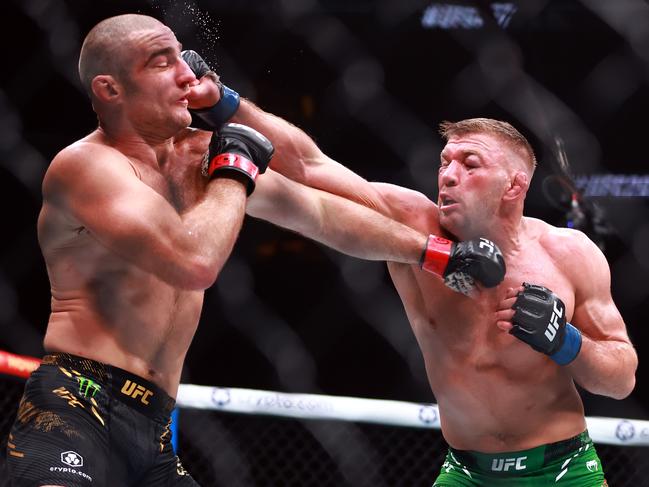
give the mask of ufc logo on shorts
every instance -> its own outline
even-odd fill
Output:
[[[129,380],[126,380],[121,390],[122,393],[136,400],[139,396],[143,396],[139,399],[143,404],[147,405],[149,404],[148,399],[154,393],[146,388]]]
[[[525,470],[527,466],[522,463],[527,459],[527,455],[522,457],[502,459],[502,458],[492,460],[491,470],[499,472],[502,471],[508,472],[510,468],[514,467],[515,470]]]
[[[559,325],[557,322],[558,319],[562,317],[563,313],[562,309],[557,308],[558,300],[553,303],[553,313],[550,322],[547,327],[545,333],[546,338],[551,342],[555,338]]]

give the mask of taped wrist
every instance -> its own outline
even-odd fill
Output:
[[[560,365],[566,365],[573,361],[576,358],[580,351],[582,342],[582,336],[580,331],[575,327],[569,323],[566,323],[565,328],[565,333],[564,342],[557,352],[551,355],[550,358]]]
[[[216,156],[211,160],[207,170],[208,177],[212,179],[230,171],[235,171],[248,177],[247,192],[248,197],[254,191],[256,179],[259,173],[258,167],[250,160],[238,154],[232,153],[223,153]]]
[[[453,242],[441,237],[430,234],[420,260],[420,268],[443,277],[449,261],[452,249]]]
[[[194,109],[190,110],[193,116],[197,117],[209,127],[213,130],[217,130],[233,116],[239,108],[240,100],[239,94],[235,91],[227,87],[219,82],[220,94],[220,99],[216,104],[211,107],[200,109]]]

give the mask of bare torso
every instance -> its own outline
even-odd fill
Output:
[[[154,382],[163,388],[172,396],[176,395],[184,358],[197,327],[203,300],[203,292],[176,288],[106,248],[85,228],[53,202],[57,195],[49,195],[45,200],[38,220],[38,233],[51,284],[51,313],[44,343],[46,350],[72,353],[122,368]],[[134,175],[165,198],[181,214],[193,207],[205,192],[206,180],[200,174],[200,165],[209,140],[209,133],[187,131],[174,143],[175,151],[158,169],[125,156],[107,144],[103,136],[97,131],[77,143],[91,150],[112,151],[116,164],[129,164]]]
[[[412,266],[390,263],[389,268],[392,278],[404,304],[410,322],[423,354],[429,382],[439,404],[442,428],[446,440],[453,448],[491,452],[522,450],[573,436],[585,429],[583,406],[569,373],[518,339],[496,327],[495,311],[507,288],[517,288],[524,282],[545,285],[561,297],[566,305],[568,321],[573,316],[575,291],[570,278],[554,259],[548,242],[550,232],[557,230],[541,221],[525,218],[524,233],[520,237],[520,252],[505,256],[507,270],[505,281],[495,288],[481,290],[477,299],[465,297],[446,288],[441,280]],[[440,234],[434,217],[428,229],[432,233]]]

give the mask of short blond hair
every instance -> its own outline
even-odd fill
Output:
[[[443,121],[439,126],[439,133],[446,141],[455,136],[463,135],[473,133],[485,133],[497,136],[510,143],[512,147],[522,153],[531,171],[534,171],[537,165],[536,158],[532,147],[528,140],[515,128],[510,124],[506,122],[487,118],[474,118],[462,120],[457,122]]]

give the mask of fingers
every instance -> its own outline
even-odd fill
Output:
[[[512,321],[515,312],[513,308],[517,298],[518,292],[522,290],[522,286],[515,288],[509,288],[507,289],[503,298],[498,304],[497,310],[495,314],[496,325],[501,331],[508,332],[513,328]]]
[[[495,323],[497,327],[504,332],[509,332],[513,327],[512,323],[509,321],[505,321],[499,320]]]

